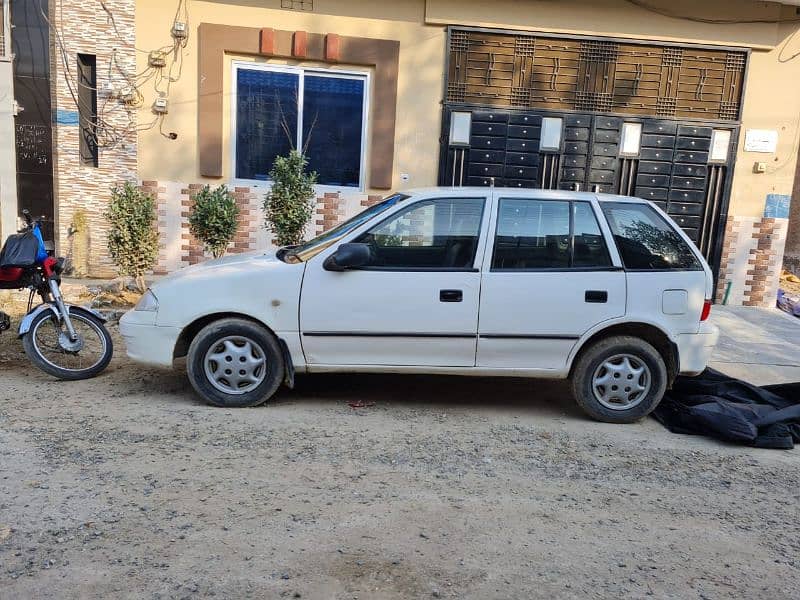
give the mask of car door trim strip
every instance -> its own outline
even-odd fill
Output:
[[[417,333],[395,332],[362,332],[342,331],[338,332],[334,331],[316,331],[312,332],[302,332],[305,337],[367,337],[371,338],[378,337],[403,338],[443,338],[466,339],[473,339],[477,338],[477,334],[457,333]]]
[[[480,339],[517,339],[562,340],[579,340],[581,336],[573,335],[544,334],[540,335],[511,334],[480,334]]]
[[[474,339],[478,337],[485,339],[509,339],[576,340],[580,339],[580,336],[574,335],[552,334],[486,334],[432,333],[381,332],[361,332],[343,331],[339,332],[331,331],[315,331],[311,332],[302,332],[305,337],[355,337],[378,338],[382,337],[393,338],[441,338],[464,339]]]

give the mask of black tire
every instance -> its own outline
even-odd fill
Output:
[[[189,347],[187,358],[187,373],[192,387],[209,404],[220,407],[237,408],[257,406],[269,400],[276,392],[283,381],[285,367],[283,354],[278,341],[273,334],[263,327],[251,321],[235,318],[226,318],[211,323],[203,328],[195,337]],[[246,385],[241,388],[247,391],[227,393],[223,389],[240,389],[235,382],[224,378],[225,365],[222,361],[233,356],[225,356],[220,362],[211,360],[210,355],[221,355],[226,352],[224,342],[228,338],[233,338],[232,344],[239,340],[248,340],[252,345],[249,349],[256,358],[263,353],[264,362],[263,371],[256,371],[247,375],[261,380],[257,384],[251,383],[252,390]],[[211,369],[220,369],[216,385],[211,378]],[[209,370],[205,369],[207,358],[209,362]],[[229,365],[238,364],[232,360]]]
[[[84,369],[70,369],[60,367],[48,360],[40,351],[35,338],[40,326],[46,326],[46,321],[55,318],[54,313],[48,310],[37,315],[32,322],[29,330],[23,337],[23,347],[28,357],[35,366],[46,373],[62,380],[81,380],[95,377],[107,367],[113,355],[113,342],[102,320],[87,312],[70,310],[70,318],[73,323],[80,322],[87,324],[102,338],[103,350],[101,357],[97,362]]]
[[[667,388],[668,374],[664,359],[652,345],[638,338],[629,336],[615,336],[598,341],[581,352],[573,368],[571,379],[573,394],[578,405],[590,416],[596,420],[611,423],[632,423],[644,417],[654,410],[662,398]],[[595,392],[594,379],[597,373],[600,381],[606,372],[605,366],[621,355],[630,356],[642,366],[646,366],[649,373],[649,386],[645,392],[631,401],[633,405],[629,408],[622,402],[618,408],[610,408],[606,405],[614,403],[607,400],[603,403]]]

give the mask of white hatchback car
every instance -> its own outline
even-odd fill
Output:
[[[653,204],[637,198],[570,192],[476,188],[433,188],[392,195],[339,226],[303,244],[270,252],[231,256],[183,269],[157,282],[120,322],[129,357],[146,364],[171,366],[176,358],[186,356],[188,376],[195,390],[210,404],[227,407],[254,406],[271,398],[284,381],[291,386],[295,373],[340,372],[436,373],[456,375],[570,378],[577,403],[593,418],[611,422],[633,422],[652,411],[677,375],[703,372],[719,334],[708,321],[713,283],[711,271],[694,245],[679,227]]]

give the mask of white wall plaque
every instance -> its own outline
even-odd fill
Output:
[[[776,152],[778,135],[778,131],[772,130],[747,129],[745,136],[745,141],[744,150],[750,152],[772,153]]]
[[[726,162],[729,154],[731,135],[731,131],[729,130],[714,129],[712,134],[710,154],[709,155],[709,162]]]

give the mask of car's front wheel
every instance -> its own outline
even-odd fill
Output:
[[[187,357],[187,371],[190,382],[199,395],[211,405],[233,408],[256,406],[270,399],[279,388],[284,374],[284,361],[278,341],[267,329],[253,322],[236,318],[227,318],[210,323],[199,332],[191,343]]]
[[[573,368],[572,379],[573,394],[580,407],[590,416],[601,421],[613,423],[629,423],[637,421],[651,412],[662,399],[667,386],[668,374],[664,359],[652,345],[638,338],[629,336],[614,336],[597,342],[582,352]]]

